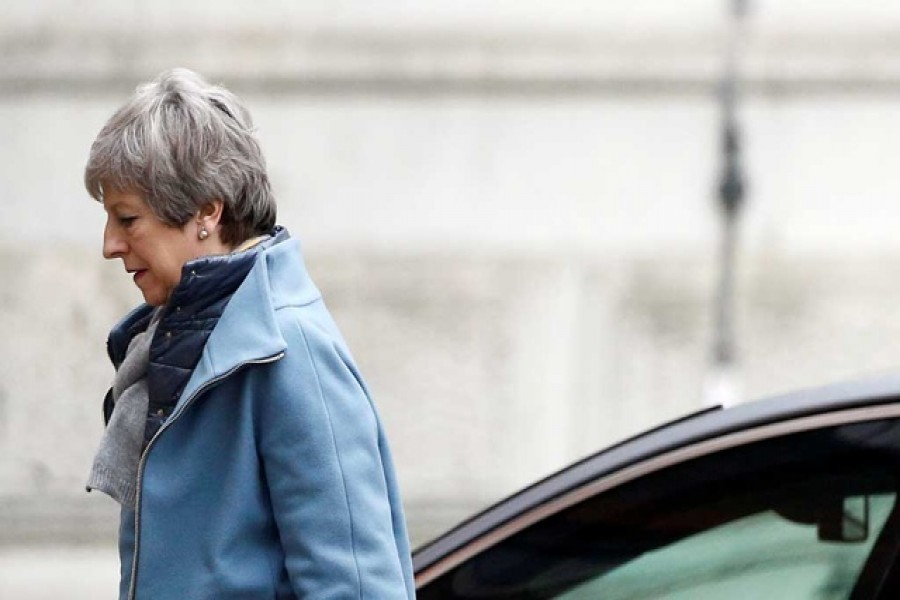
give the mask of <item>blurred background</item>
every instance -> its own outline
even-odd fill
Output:
[[[100,405],[113,373],[105,354],[106,332],[141,296],[118,264],[101,260],[103,211],[83,190],[82,172],[90,144],[104,122],[138,84],[173,66],[187,66],[241,94],[254,114],[277,196],[281,222],[302,239],[309,266],[366,375],[392,440],[414,544],[422,543],[473,512],[582,456],[653,425],[719,402],[738,402],[893,368],[900,362],[900,281],[900,180],[893,167],[900,153],[900,4],[870,0],[760,0],[739,4],[726,0],[541,1],[403,0],[205,1],[5,0],[0,8],[0,502],[0,598],[113,598],[117,584],[116,505],[103,494],[85,494],[83,485],[102,429]]]

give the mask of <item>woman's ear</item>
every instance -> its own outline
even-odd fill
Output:
[[[207,202],[198,212],[197,218],[199,223],[211,232],[215,230],[221,220],[224,206],[224,201],[217,199]]]
[[[202,206],[195,216],[194,225],[196,232],[196,236],[200,243],[205,247],[207,252],[210,251],[214,253],[230,251],[230,248],[220,248],[222,245],[220,234],[220,224],[222,219],[224,207],[223,201],[217,199],[210,201]]]

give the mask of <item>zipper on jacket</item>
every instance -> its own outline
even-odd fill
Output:
[[[244,367],[250,365],[266,364],[275,362],[283,357],[285,353],[283,351],[274,355],[260,359],[250,360],[240,363],[224,373],[207,381],[197,389],[167,421],[161,426],[150,440],[139,461],[136,485],[134,524],[134,546],[128,596],[128,600],[135,600],[136,592],[136,582],[140,543],[140,522],[142,487],[142,480],[147,458],[153,445],[162,433],[183,414],[196,399],[200,395]]]

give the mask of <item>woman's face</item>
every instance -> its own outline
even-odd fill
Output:
[[[133,279],[148,304],[155,306],[163,305],[181,278],[182,267],[187,261],[216,252],[218,236],[211,235],[205,240],[199,240],[200,217],[191,220],[183,227],[171,227],[155,216],[139,193],[110,189],[104,196],[103,204],[108,216],[104,231],[103,254],[106,259],[121,258],[126,271],[133,274]],[[213,234],[216,222],[207,227]]]

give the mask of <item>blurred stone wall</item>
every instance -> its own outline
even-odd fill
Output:
[[[646,427],[700,408],[709,352],[719,230],[713,193],[719,167],[717,87],[725,19],[717,3],[692,0],[676,10],[664,3],[520,3],[299,3],[263,2],[250,14],[233,2],[217,2],[215,14],[177,2],[7,2],[0,14],[0,326],[0,544],[43,541],[113,542],[113,503],[82,488],[101,429],[100,401],[112,375],[103,349],[107,329],[140,298],[129,278],[99,255],[103,212],[81,189],[81,170],[94,134],[135,85],[171,65],[193,66],[243,95],[254,113],[280,202],[280,220],[303,240],[308,263],[375,394],[392,440],[415,542],[420,542],[472,511],[596,449]],[[900,9],[831,1],[818,6],[830,21],[772,2],[756,4],[745,63],[746,93],[741,108],[750,196],[741,232],[737,316],[740,388],[745,399],[892,368],[900,357],[900,321],[893,306],[900,249],[894,230],[900,181],[891,176],[899,131],[900,49],[891,37]]]

